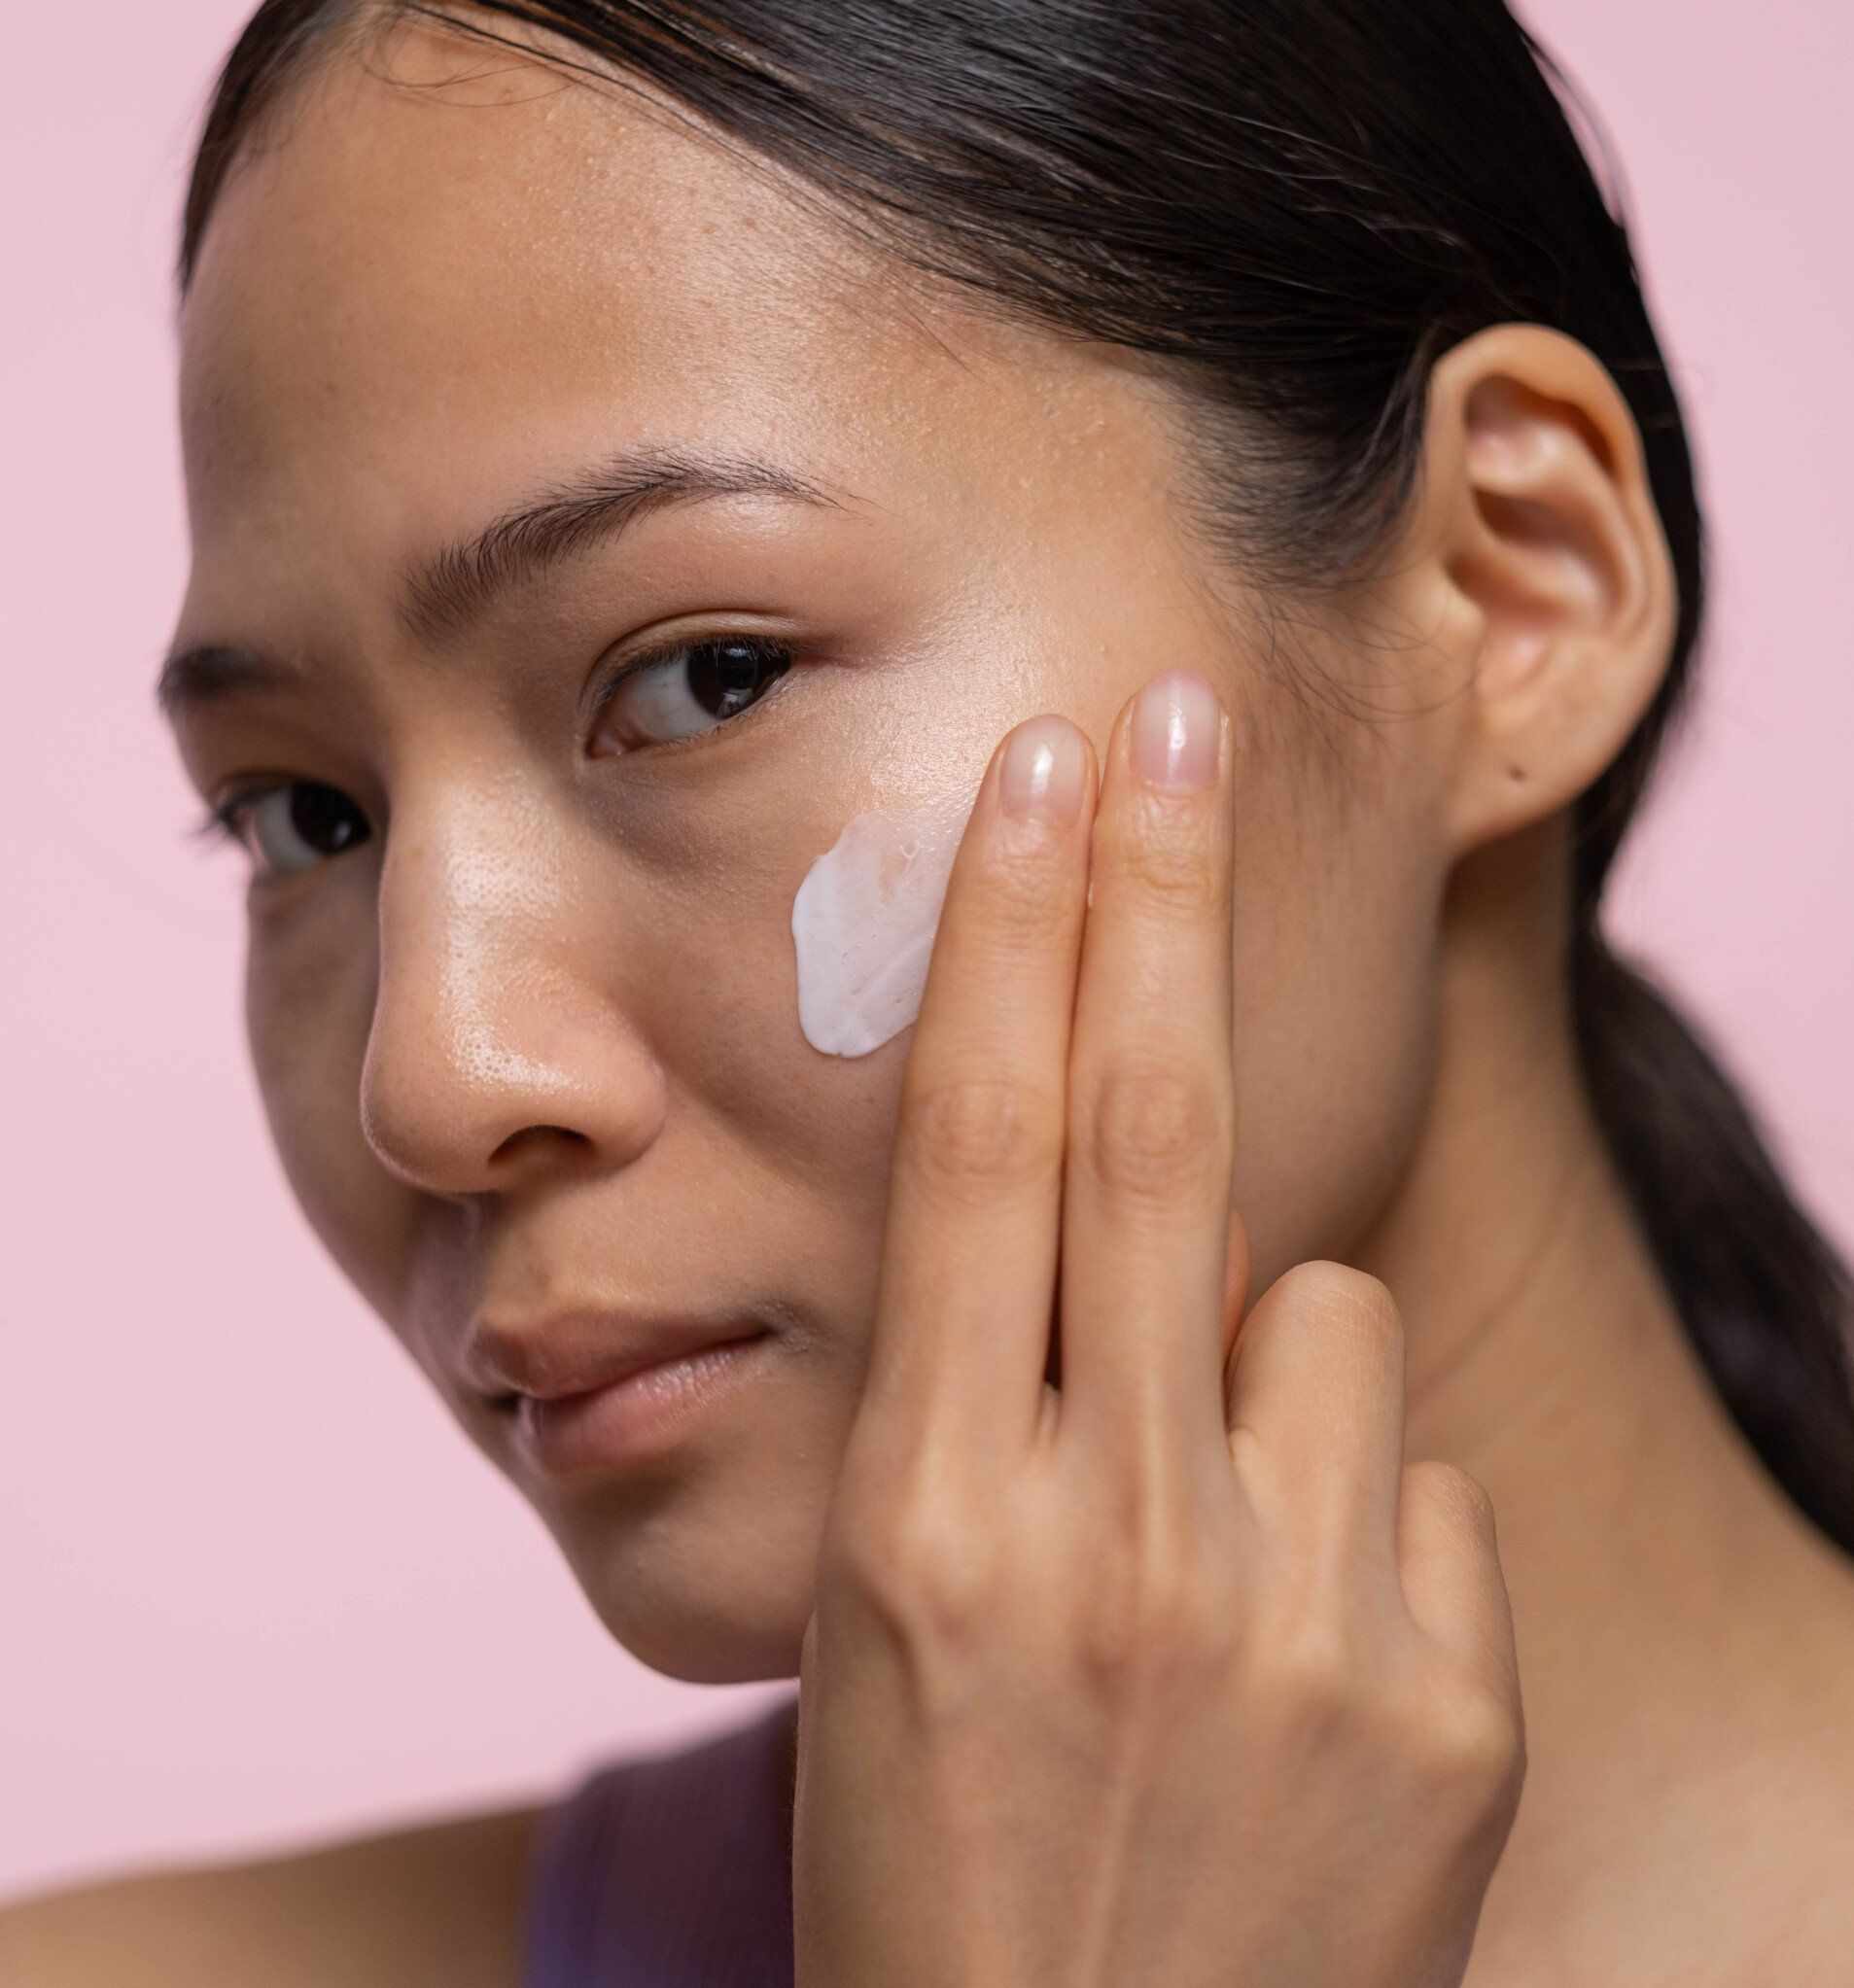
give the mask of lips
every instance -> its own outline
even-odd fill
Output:
[[[509,1410],[525,1399],[563,1406],[609,1388],[654,1366],[765,1335],[770,1328],[752,1313],[728,1312],[694,1316],[581,1309],[557,1312],[528,1321],[484,1320],[472,1327],[466,1340],[463,1366],[468,1384],[497,1407]]]

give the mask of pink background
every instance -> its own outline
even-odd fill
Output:
[[[782,1687],[692,1689],[650,1674],[604,1639],[535,1519],[467,1448],[406,1362],[318,1254],[272,1163],[242,1053],[235,866],[186,843],[193,809],[152,713],[148,686],[177,603],[186,555],[172,428],[168,268],[182,164],[210,72],[246,11],[245,0],[38,4],[13,11],[4,147],[6,631],[5,978],[6,1434],[0,1448],[0,1887],[10,1890],[135,1863],[241,1852],[541,1790],[607,1749],[728,1723]],[[1843,1239],[1854,1240],[1854,1063],[1847,1032],[1854,817],[1848,805],[1854,666],[1841,626],[1853,531],[1846,468],[1854,421],[1843,315],[1854,305],[1854,126],[1842,101],[1854,62],[1854,9],[1810,0],[1535,0],[1531,16],[1591,88],[1627,162],[1647,268],[1695,420],[1718,541],[1719,601],[1699,721],[1619,881],[1618,926],[1669,969],[1734,1050],[1802,1185]]]

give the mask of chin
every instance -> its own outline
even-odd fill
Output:
[[[599,1617],[615,1640],[650,1669],[682,1682],[720,1685],[797,1678],[806,1622],[776,1623],[746,1620],[737,1612],[714,1606],[707,1597],[680,1596],[654,1612],[645,1609],[634,1594],[612,1609],[599,1608]]]
[[[795,1553],[788,1562],[772,1544],[747,1530],[725,1541],[613,1538],[563,1541],[570,1564],[598,1618],[614,1640],[649,1668],[679,1681],[706,1684],[747,1683],[798,1677],[805,1630],[815,1604],[816,1544],[803,1560]]]

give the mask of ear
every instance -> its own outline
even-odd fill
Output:
[[[1471,675],[1447,793],[1445,836],[1456,855],[1537,821],[1574,802],[1613,761],[1648,707],[1667,668],[1677,614],[1677,586],[1633,418],[1611,375],[1585,346],[1544,326],[1512,324],[1487,330],[1448,352],[1432,372],[1426,420],[1420,564],[1426,582],[1443,590],[1442,641],[1460,653]]]

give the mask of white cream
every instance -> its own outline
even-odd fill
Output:
[[[932,945],[954,858],[976,793],[952,794],[902,814],[869,810],[852,818],[834,843],[807,871],[794,899],[790,924],[796,951],[799,1022],[807,1040],[822,1053],[850,1057],[871,1053],[918,1019]]]

